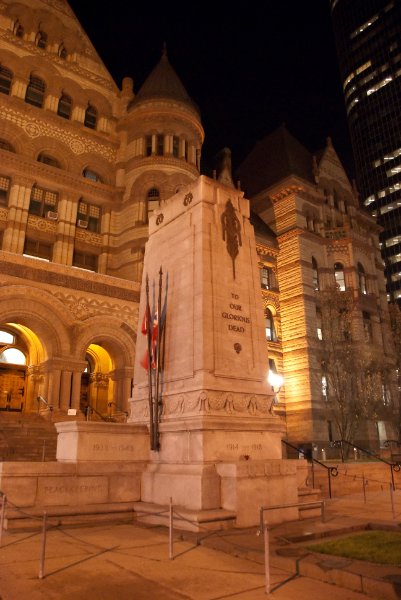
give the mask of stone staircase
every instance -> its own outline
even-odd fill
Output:
[[[321,490],[312,488],[302,487],[298,489],[298,501],[303,504],[307,504],[323,500]],[[318,517],[321,515],[321,509],[318,507],[299,507],[299,519],[301,520]]]
[[[14,414],[0,413],[0,461],[56,461],[57,433],[54,424],[42,418],[40,415],[34,414],[16,415]]]

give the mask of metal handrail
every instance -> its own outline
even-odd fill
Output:
[[[301,448],[295,446],[285,440],[280,440],[287,446],[292,448],[303,454],[307,459],[311,461],[312,465],[312,487],[314,487],[314,470],[313,465],[315,463],[325,468],[327,472],[328,476],[328,483],[329,497],[332,498],[331,477],[337,477],[339,473],[338,472],[338,467],[326,465],[311,455],[307,456],[305,451]]]
[[[48,411],[53,411],[53,405],[52,405],[44,398],[40,395],[38,395],[36,399],[37,399],[38,405],[38,410],[40,410],[40,404],[41,402],[50,410]]]
[[[378,456],[372,452],[363,448],[362,448],[357,445],[346,440],[337,440],[332,442],[332,447],[341,447],[344,442],[349,446],[356,449],[365,454],[372,457],[376,460],[387,464],[390,468],[391,473],[392,485],[393,490],[395,490],[394,471],[398,472],[401,470],[401,466],[400,462],[394,463],[386,460]]]
[[[90,419],[90,415],[94,413],[100,417],[100,419],[106,422],[109,420],[105,417],[91,405],[89,403],[86,408],[86,420],[89,421]]]
[[[389,440],[384,440],[383,444],[385,448],[391,447],[392,444],[394,444],[397,446],[401,446],[401,440],[387,439]]]

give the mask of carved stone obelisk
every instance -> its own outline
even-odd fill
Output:
[[[202,176],[197,182],[168,200],[150,219],[150,236],[145,250],[144,277],[149,276],[151,304],[156,305],[158,274],[161,265],[164,273],[163,300],[166,323],[164,345],[164,364],[161,378],[160,451],[151,453],[150,461],[142,479],[142,500],[147,503],[166,504],[171,496],[174,503],[195,511],[224,509],[234,511],[239,525],[256,524],[260,505],[296,501],[295,467],[293,463],[281,460],[281,439],[284,429],[283,422],[271,412],[273,396],[267,381],[268,365],[254,232],[249,220],[249,204],[241,191]],[[149,422],[148,374],[140,363],[146,349],[146,337],[138,330],[133,399],[131,403],[131,422],[142,424]],[[145,312],[145,295],[143,290],[140,308],[140,319]]]

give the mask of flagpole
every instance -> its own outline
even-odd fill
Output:
[[[152,341],[152,331],[150,314],[149,295],[149,282],[148,275],[146,275],[146,306],[147,334],[147,341],[148,363],[148,398],[149,406],[150,440],[150,444],[151,450],[154,450],[154,426],[153,403],[152,374],[152,369],[151,365],[152,361],[152,351],[151,347]]]
[[[155,421],[154,426],[154,441],[155,449],[160,449],[159,434],[159,427],[160,405],[159,398],[160,376],[161,367],[160,356],[161,325],[161,307],[162,285],[162,277],[163,275],[162,268],[160,265],[159,276],[159,283],[158,306],[157,310],[158,318],[157,341],[156,366],[156,375],[155,406],[154,417]]]

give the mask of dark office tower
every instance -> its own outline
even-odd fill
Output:
[[[330,0],[331,11],[349,126],[356,168],[356,178],[362,206],[366,207],[378,220],[383,229],[381,236],[382,255],[384,259],[388,296],[390,300],[401,298],[401,0]]]

